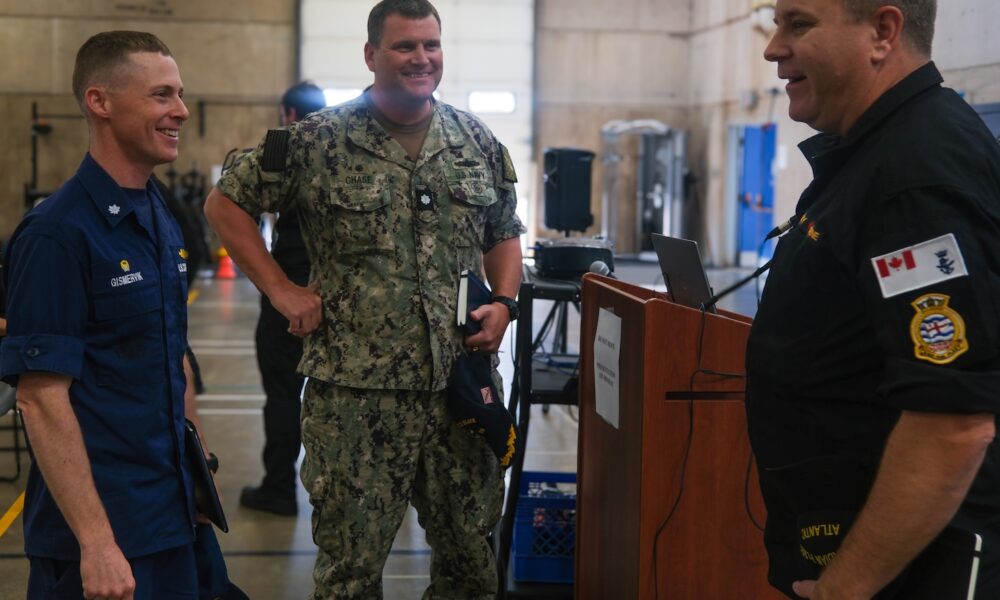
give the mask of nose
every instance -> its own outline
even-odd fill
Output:
[[[178,97],[174,112],[173,117],[183,122],[189,119],[190,114],[188,109],[186,105],[182,99]]]
[[[427,53],[426,49],[422,45],[418,45],[414,51],[411,55],[411,61],[416,64],[425,64],[428,62]]]
[[[788,51],[787,46],[780,37],[780,29],[775,31],[764,50],[764,59],[771,62],[776,62],[788,56]]]

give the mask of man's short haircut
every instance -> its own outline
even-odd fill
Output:
[[[97,34],[88,39],[81,47],[77,53],[72,80],[73,92],[82,110],[85,106],[84,93],[87,87],[99,81],[105,82],[120,74],[121,69],[126,66],[131,53],[147,52],[158,53],[165,56],[172,57],[170,50],[160,39],[150,33],[131,31],[111,31]]]
[[[300,119],[311,113],[326,107],[326,100],[323,91],[316,85],[310,81],[302,81],[289,88],[282,97],[282,105],[286,112],[293,108],[298,118]]]
[[[441,23],[440,17],[434,6],[428,0],[382,0],[370,12],[367,25],[368,31],[368,42],[374,47],[379,47],[384,29],[385,21],[390,14],[398,14],[409,19],[422,19],[433,15],[437,21],[440,29]]]
[[[857,20],[866,19],[882,6],[894,6],[902,12],[905,18],[903,33],[904,39],[910,43],[914,50],[928,57],[931,55],[932,44],[934,35],[937,0],[841,0],[850,15]]]

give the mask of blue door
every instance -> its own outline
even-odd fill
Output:
[[[748,126],[744,128],[742,171],[740,175],[739,208],[739,265],[744,266],[754,266],[770,258],[773,253],[773,243],[769,243],[758,257],[760,245],[769,231],[774,227],[774,179],[772,166],[775,158],[776,140],[776,125],[769,124],[761,126]]]

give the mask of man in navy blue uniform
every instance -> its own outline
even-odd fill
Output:
[[[768,517],[764,540],[770,558],[769,581],[791,598],[835,599],[1000,598],[1000,444],[994,443],[1000,393],[1000,149],[979,117],[957,93],[944,87],[931,57],[936,0],[776,0],[777,29],[764,54],[787,84],[790,117],[823,132],[800,145],[815,175],[797,204],[796,226],[781,239],[747,345],[747,416]],[[970,590],[977,544],[982,544],[975,590]]]
[[[13,236],[7,253],[8,335],[0,348],[0,377],[15,385],[32,452],[24,515],[26,553],[30,560],[28,598],[196,598],[198,590],[193,546],[196,513],[184,455],[186,300],[186,253],[180,232],[150,180],[153,167],[177,159],[179,130],[188,117],[179,70],[167,47],[151,34],[119,31],[94,35],[79,49],[73,75],[73,90],[88,123],[90,148],[76,175],[26,217]]]

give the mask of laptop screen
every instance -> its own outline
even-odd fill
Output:
[[[670,300],[678,304],[698,309],[713,296],[702,262],[696,241],[671,237],[653,233],[651,237]],[[717,312],[713,304],[708,310],[713,313]]]

